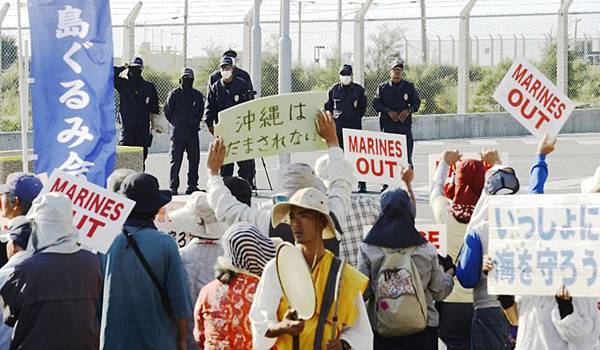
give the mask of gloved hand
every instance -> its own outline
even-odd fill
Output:
[[[446,272],[451,269],[455,269],[455,264],[454,264],[451,256],[450,255],[446,255],[446,257],[442,257],[442,256],[438,254],[438,259],[439,263],[443,268],[444,272]]]
[[[569,293],[566,287],[563,285],[555,296],[556,302],[557,302],[561,319],[563,319],[574,312],[574,310],[572,302],[572,298]]]

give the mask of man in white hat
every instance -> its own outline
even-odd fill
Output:
[[[282,349],[291,349],[294,335],[299,337],[300,349],[372,349],[373,337],[362,296],[368,284],[368,278],[349,265],[341,263],[340,289],[337,294],[330,293],[331,273],[337,275],[335,265],[339,266],[339,260],[324,247],[323,238],[333,234],[334,226],[329,213],[328,198],[324,193],[314,188],[306,188],[296,192],[288,201],[276,204],[273,209],[272,220],[274,226],[284,221],[290,224],[298,247],[310,269],[316,296],[316,312],[309,320],[294,320],[295,311],[291,309],[280,285],[275,258],[266,265],[261,278],[249,316],[252,324],[253,344],[254,349],[269,349],[274,345]],[[280,274],[293,275],[294,271],[279,271]],[[319,315],[328,315],[321,319]]]
[[[316,176],[314,171],[310,165],[299,163],[291,163],[281,175],[280,188],[277,195],[273,197],[273,201],[267,201],[258,206],[250,207],[236,199],[227,188],[219,175],[219,170],[223,163],[226,149],[223,140],[217,137],[210,146],[207,157],[207,169],[209,173],[207,184],[207,194],[208,202],[215,212],[218,219],[230,225],[236,222],[248,222],[257,226],[261,231],[270,236],[278,236],[272,232],[274,228],[271,224],[271,215],[272,207],[276,202],[290,198],[296,191],[308,187],[315,187],[328,193],[329,209],[342,226],[346,216],[347,209],[350,205],[350,196],[354,179],[351,166],[345,158],[342,150],[339,146],[335,123],[331,113],[322,111],[317,115],[318,133],[327,142],[330,162],[329,178],[330,184],[328,189]],[[337,241],[342,237],[336,235]]]

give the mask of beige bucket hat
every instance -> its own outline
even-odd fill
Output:
[[[328,203],[328,198],[326,194],[316,188],[308,187],[297,191],[288,201],[279,203],[274,206],[272,212],[272,224],[274,228],[281,223],[285,223],[290,224],[289,214],[291,206],[294,206],[314,210],[325,215],[327,219],[327,227],[323,230],[322,239],[328,239],[335,238],[335,227],[330,215]]]

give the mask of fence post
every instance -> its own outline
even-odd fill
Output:
[[[584,37],[583,52],[584,61],[587,65],[588,63],[588,38],[586,33],[584,31],[583,36]]]
[[[456,64],[456,44],[455,39],[453,35],[450,35],[451,41],[452,55],[451,53],[452,61],[451,59],[452,65]]]
[[[459,51],[458,55],[459,59],[458,66],[458,81],[457,112],[460,114],[464,114],[468,109],[469,83],[470,49],[470,30],[469,26],[470,22],[470,13],[476,2],[476,0],[470,0],[461,11],[459,23]],[[479,40],[477,36],[477,50],[479,50]],[[454,56],[454,39],[453,41],[453,58]],[[479,52],[477,52],[477,59],[479,56]]]
[[[189,7],[188,4],[188,0],[184,0],[184,13],[183,17],[184,21],[183,28],[183,40],[182,59],[182,63],[183,67],[181,68],[185,68],[188,67],[187,60],[188,54],[187,50],[188,44],[188,11]]]
[[[243,25],[243,59],[241,63],[244,69],[249,70],[251,66],[251,53],[252,47],[251,43],[252,35],[253,10],[254,8],[250,8],[250,9],[244,18]]]
[[[566,94],[568,90],[568,11],[573,0],[564,0],[559,10],[558,18],[557,45],[557,86],[559,90]]]
[[[427,28],[426,25],[426,5],[425,0],[420,0],[421,22],[421,40],[422,60],[423,64],[429,64],[428,57],[429,57],[428,50]]]
[[[490,63],[491,67],[494,67],[494,39],[493,35],[489,35],[491,43],[490,44]]]
[[[364,85],[365,65],[365,25],[364,20],[369,9],[374,0],[366,0],[354,16],[354,37],[353,44],[354,48],[353,50],[354,80],[359,84]]]
[[[517,60],[516,59],[518,55],[518,39],[516,35],[517,34],[513,34],[513,46],[514,44],[513,51],[513,59]]]
[[[281,0],[280,17],[280,28],[279,51],[279,59],[278,82],[279,94],[287,93],[291,92],[291,39],[289,34],[290,28],[290,0]],[[279,168],[282,169],[289,164],[291,159],[290,154],[279,155]]]
[[[3,64],[2,57],[2,46],[1,33],[1,29],[3,21],[5,18],[7,13],[10,6],[8,2],[7,1],[0,9],[0,71],[1,73]]]
[[[261,4],[262,0],[254,0],[253,13],[253,20],[252,33],[251,48],[252,52],[250,60],[251,64],[251,77],[254,89],[257,93],[257,97],[261,97],[261,82],[262,76],[261,72],[262,58],[262,52],[261,54],[262,45],[260,19]]]
[[[476,63],[479,67],[480,63],[480,41],[478,36],[476,34],[475,37],[475,51]]]
[[[521,33],[522,43],[522,57],[526,58],[526,39],[524,35],[522,34]]]
[[[28,66],[26,60],[28,55],[26,52],[26,48],[27,42],[23,43],[22,33],[21,10],[21,0],[16,0],[17,12],[17,25],[18,29],[17,33],[18,39],[18,60],[19,102],[20,122],[21,136],[22,168],[23,172],[28,172],[28,147],[27,130],[28,132],[27,122],[29,111],[29,91]]]
[[[440,36],[438,35],[437,34],[438,44],[438,65],[441,65],[442,59],[442,41]]]
[[[123,31],[123,53],[121,59],[122,63],[129,62],[134,58],[135,54],[135,21],[140,11],[142,6],[142,2],[138,1],[133,7],[126,18],[123,23],[124,30]]]
[[[503,62],[504,58],[504,44],[502,35],[499,34],[498,36],[500,43],[500,50],[499,59],[500,57],[499,63],[501,64]]]

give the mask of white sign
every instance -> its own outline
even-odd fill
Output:
[[[160,209],[158,214],[156,217],[154,222],[156,226],[160,231],[170,234],[175,240],[179,248],[185,247],[193,238],[190,234],[190,232],[186,232],[178,227],[178,225],[170,218],[169,213],[173,211],[184,207],[190,196],[186,195],[187,196],[173,196],[171,201],[167,205]]]
[[[406,140],[406,135],[378,132],[347,129],[343,129],[344,147],[345,158],[352,164],[355,177],[360,181],[376,183],[399,183],[402,176],[402,167],[408,166],[408,158]]]
[[[56,168],[47,183],[42,190],[40,195],[49,192],[56,192],[64,194],[71,199],[74,209],[74,224],[79,231],[79,242],[85,247],[106,254],[117,235],[121,234],[123,224],[135,206],[135,202],[87,181],[81,178],[70,175]]]
[[[552,136],[556,136],[572,113],[576,105],[534,66],[521,57],[515,61],[499,85],[493,96],[496,101],[528,130],[534,137],[541,138],[546,133]]]
[[[488,275],[488,290],[490,294],[529,295],[555,295],[561,285],[565,285],[572,296],[581,296],[596,297],[600,296],[600,194],[576,194],[574,195],[533,195],[491,196],[488,203],[489,213],[489,241],[488,254],[494,259],[495,267]]]
[[[441,160],[441,154],[437,153],[438,154],[428,154],[428,170],[429,188],[431,189],[433,183],[433,179],[438,166]],[[476,152],[468,152],[463,154],[461,160],[481,160],[481,155]],[[505,152],[501,152],[500,157],[501,161],[505,164],[509,164],[509,154]],[[451,179],[455,176],[456,169],[454,166],[450,166],[446,179]]]
[[[434,245],[440,255],[444,257],[447,256],[448,243],[447,242],[447,232],[446,225],[430,224],[421,224],[416,226],[416,227],[420,234],[424,237],[433,245]],[[363,226],[363,237],[366,236],[373,226],[371,225]]]

